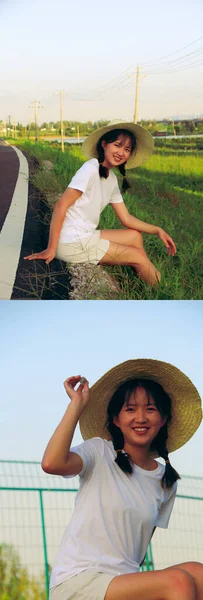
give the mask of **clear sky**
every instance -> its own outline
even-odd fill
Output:
[[[86,376],[91,385],[110,368],[128,359],[149,357],[170,362],[183,371],[193,382],[203,398],[202,346],[203,332],[203,303],[199,301],[71,301],[42,301],[0,301],[1,355],[0,372],[1,402],[0,433],[1,447],[0,458],[6,460],[41,460],[46,444],[63,415],[68,402],[68,398],[63,387],[63,382],[68,376],[80,374]],[[203,423],[193,437],[182,449],[172,454],[172,464],[183,474],[203,477],[202,447]],[[78,427],[74,437],[74,444],[82,443],[82,439]]]
[[[139,118],[147,119],[178,116],[185,117],[202,113],[203,89],[202,85],[203,65],[203,39],[202,32],[203,10],[202,0],[173,0],[163,4],[162,0],[139,2],[130,0],[126,3],[117,0],[104,0],[98,4],[95,0],[68,0],[28,0],[0,0],[0,53],[1,57],[0,74],[1,83],[0,102],[0,119],[5,120],[11,115],[11,121],[20,120],[26,125],[34,116],[31,103],[36,100],[40,102],[39,121],[59,120],[59,100],[57,90],[64,90],[63,109],[64,120],[91,120],[119,118],[133,120],[135,93],[135,73],[138,66],[142,66],[141,74],[146,76],[140,81],[139,98]]]

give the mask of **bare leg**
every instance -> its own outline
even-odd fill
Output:
[[[179,568],[183,569],[192,576],[196,589],[196,600],[203,600],[203,564],[198,562],[194,562],[190,562],[182,563],[177,565],[177,568]]]
[[[146,283],[151,285],[156,286],[160,280],[160,273],[149,260],[143,248],[138,248],[128,245],[124,245],[109,240],[110,242],[108,251],[100,261],[101,264],[112,264],[128,265],[133,267],[139,275]]]
[[[116,243],[137,248],[144,250],[144,246],[142,233],[139,232],[135,230],[129,229],[125,228],[127,229],[123,229],[115,230],[117,229],[109,230],[100,230],[100,237]]]
[[[162,570],[125,575],[116,576],[110,583],[107,589],[104,600],[197,600],[195,585],[192,576],[184,570],[177,566]]]

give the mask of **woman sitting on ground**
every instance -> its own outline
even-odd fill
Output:
[[[160,273],[148,258],[143,245],[142,233],[157,235],[166,247],[168,254],[173,256],[177,251],[173,240],[161,227],[143,222],[129,213],[119,189],[117,178],[112,169],[117,167],[123,176],[123,192],[129,187],[125,174],[125,169],[132,169],[144,163],[153,151],[153,139],[149,132],[139,125],[118,121],[98,129],[87,138],[83,145],[84,154],[89,158],[75,174],[64,193],[55,205],[51,222],[48,246],[46,250],[24,257],[29,260],[42,259],[48,264],[56,257],[68,263],[85,263],[118,265],[129,265],[133,267],[138,275],[149,285],[156,285],[160,280]],[[124,229],[97,230],[101,213],[109,203],[112,207]]]

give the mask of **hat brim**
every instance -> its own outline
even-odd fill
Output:
[[[168,434],[167,447],[169,452],[175,451],[187,442],[193,435],[201,423],[202,417],[201,400],[198,392],[191,380],[181,371],[171,364],[151,359],[137,359],[126,361],[116,366],[110,370],[93,385],[90,389],[90,397],[88,403],[81,416],[79,421],[81,433],[84,440],[94,437],[101,437],[110,441],[111,437],[105,426],[107,415],[107,406],[112,396],[116,390],[124,381],[134,378],[140,378],[151,379],[159,383],[170,396],[172,403],[172,420],[168,427]]]
[[[113,130],[118,129],[124,129],[134,134],[136,139],[136,146],[135,150],[130,157],[127,162],[125,166],[126,169],[130,169],[135,168],[144,163],[149,157],[152,153],[154,148],[154,143],[153,139],[151,135],[146,129],[139,125],[129,122],[117,122],[119,123],[110,124],[100,128],[88,136],[84,142],[82,146],[83,152],[87,159],[94,158],[98,158],[97,148],[97,144],[101,137],[106,133]]]

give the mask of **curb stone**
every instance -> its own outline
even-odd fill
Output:
[[[70,274],[71,290],[69,294],[69,300],[91,300],[117,299],[120,292],[120,288],[117,282],[101,265],[87,264],[68,264],[68,271]]]

